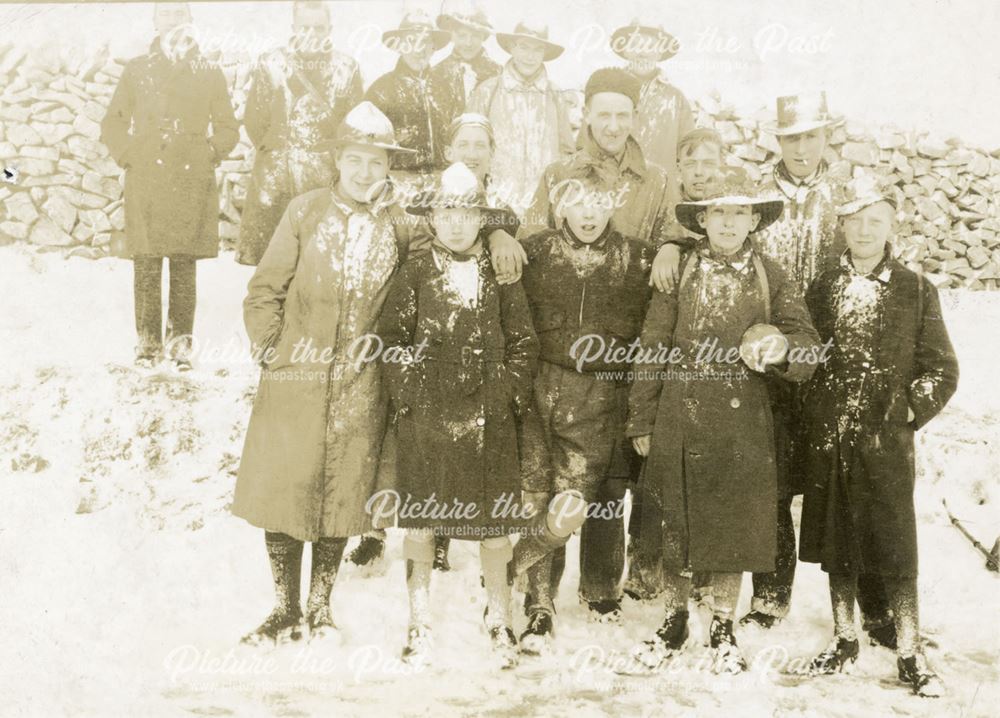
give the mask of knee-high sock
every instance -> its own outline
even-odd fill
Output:
[[[712,572],[708,580],[708,591],[713,597],[713,614],[725,620],[732,620],[738,604],[742,580],[742,572]]]
[[[430,625],[430,591],[434,552],[434,536],[432,531],[422,530],[408,530],[404,540],[403,552],[406,563],[406,577],[410,608],[410,625]]]
[[[508,577],[508,566],[513,554],[511,541],[505,536],[485,539],[480,544],[481,563],[487,598],[487,620],[489,625],[510,626],[512,622],[511,611],[511,587]]]
[[[897,654],[904,657],[913,655],[919,651],[919,610],[917,584],[917,577],[895,578],[885,577],[886,590],[895,623],[897,636]]]
[[[857,576],[849,574],[829,574],[830,595],[834,621],[835,637],[847,640],[857,640],[855,605],[857,594]]]
[[[283,533],[265,532],[265,543],[271,567],[274,585],[277,611],[289,614],[301,614],[300,598],[301,564],[304,543]]]
[[[310,589],[307,601],[307,615],[311,616],[324,609],[329,610],[330,595],[347,542],[347,538],[320,538],[312,543],[312,561],[310,585]]]
[[[691,580],[688,578],[677,573],[669,572],[664,573],[663,592],[665,608],[668,614],[680,611],[688,611],[688,602],[691,590]]]
[[[578,492],[561,492],[552,499],[546,512],[537,514],[527,534],[520,539],[514,548],[511,572],[514,576],[522,574],[544,556],[568,541],[570,537],[583,523],[586,517],[586,502]]]

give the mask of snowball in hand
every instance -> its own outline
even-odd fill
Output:
[[[765,324],[755,324],[745,331],[740,348],[740,355],[744,362],[754,371],[762,372],[767,365],[778,364],[785,360],[788,350],[788,342],[784,335],[773,325]]]

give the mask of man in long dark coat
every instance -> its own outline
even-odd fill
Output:
[[[148,53],[127,62],[102,124],[101,138],[117,163],[125,169],[124,200],[127,250],[134,262],[135,319],[138,334],[137,365],[145,367],[156,365],[165,346],[162,322],[161,274],[163,258],[170,259],[170,288],[166,340],[167,353],[177,371],[190,369],[190,350],[196,302],[196,259],[217,257],[219,201],[214,168],[232,151],[238,140],[238,131],[224,74],[202,57],[190,33],[191,16],[187,3],[156,4],[153,21],[158,34]]]
[[[362,79],[356,60],[330,47],[331,21],[328,6],[319,2],[296,2],[293,6],[293,38],[288,48],[277,49],[261,57],[254,70],[247,99],[244,124],[256,151],[241,222],[237,262],[257,266],[289,201],[300,194],[328,185],[333,181],[334,163],[331,151],[316,151],[318,143],[332,141],[341,120],[361,99],[363,92]]]

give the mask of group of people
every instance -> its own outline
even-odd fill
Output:
[[[433,654],[431,575],[447,568],[448,538],[479,541],[489,647],[503,668],[550,648],[567,541],[580,531],[580,597],[596,621],[622,621],[622,595],[664,604],[663,624],[632,652],[636,665],[655,671],[685,648],[692,601],[710,610],[709,642],[717,672],[745,671],[735,627],[768,630],[788,615],[797,557],[828,572],[835,636],[809,669],[816,674],[839,672],[859,656],[856,602],[870,642],[897,650],[898,677],[920,695],[940,695],[942,684],[924,657],[919,634],[913,436],[956,391],[958,368],[934,287],[892,257],[895,197],[871,177],[835,181],[824,159],[829,129],[838,123],[821,92],[779,98],[773,124],[782,157],[761,187],[727,162],[726,144],[714,130],[694,127],[689,102],[659,71],[678,45],[660,26],[635,22],[612,33],[611,46],[626,64],[593,71],[585,87],[582,126],[574,134],[565,100],[544,69],[564,49],[529,20],[495,38],[510,59],[501,67],[482,48],[494,29],[479,6],[447,2],[437,20],[411,13],[382,38],[400,61],[365,91],[354,59],[311,43],[263,56],[254,72],[243,123],[256,151],[236,259],[256,266],[244,304],[245,325],[262,368],[237,481],[232,512],[263,530],[276,593],[275,609],[244,641],[264,644],[336,633],[329,599],[350,537],[363,537],[349,559],[362,565],[383,556],[386,528],[402,528],[410,612],[403,659],[426,662]],[[162,257],[172,262],[166,358],[188,370],[194,302],[194,259],[217,254],[215,165],[235,146],[237,128],[221,71],[203,63],[181,30],[191,15],[181,4],[156,6],[157,41],[126,67],[102,128],[111,154],[126,170],[126,231],[134,256],[139,365],[153,366],[164,350],[159,294]],[[296,36],[328,38],[332,18],[322,2],[296,2],[293,11]],[[312,543],[310,588],[303,615],[300,589],[304,542]],[[735,616],[744,572],[752,572],[753,598],[747,615]],[[526,628],[514,632],[513,586],[523,588]],[[790,506],[804,494],[798,542]],[[431,56],[450,43],[451,54],[432,67]]]

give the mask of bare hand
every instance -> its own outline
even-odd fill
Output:
[[[488,242],[492,262],[498,283],[502,285],[514,283],[520,280],[523,266],[528,263],[527,255],[520,243],[504,230],[498,229],[490,234]]]
[[[659,292],[668,292],[672,290],[679,279],[680,249],[676,244],[665,244],[659,249],[653,263],[650,280],[650,285],[655,287]]]
[[[912,408],[912,407],[907,406],[907,423],[913,422],[915,419],[915,414]]]
[[[641,436],[632,438],[633,447],[638,454],[643,457],[647,457],[649,454],[651,443],[651,434]]]

